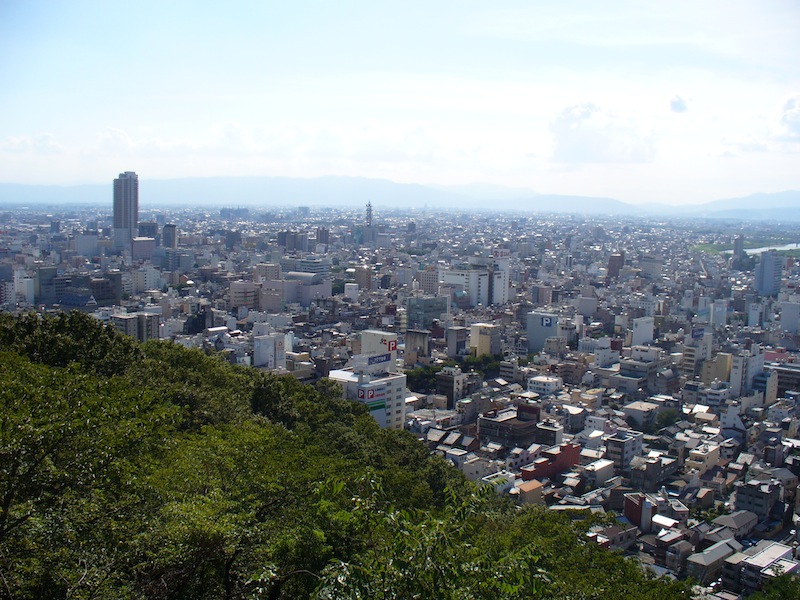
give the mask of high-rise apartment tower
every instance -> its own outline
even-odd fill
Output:
[[[138,235],[138,177],[135,172],[125,172],[120,174],[118,178],[114,180],[113,195],[113,211],[114,245],[119,248],[131,246],[131,240]]]

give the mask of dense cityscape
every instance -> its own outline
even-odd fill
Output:
[[[0,234],[0,306],[7,313],[81,311],[141,342],[164,340],[220,356],[230,363],[314,383],[326,379],[339,384],[343,399],[363,404],[381,428],[406,430],[473,482],[521,505],[538,504],[555,511],[585,511],[615,514],[615,523],[595,526],[586,534],[591,543],[627,554],[657,574],[693,579],[706,598],[727,599],[759,590],[771,577],[800,571],[797,528],[800,466],[800,274],[797,226],[721,220],[596,217],[528,212],[410,210],[382,205],[380,197],[357,210],[296,206],[205,209],[140,209],[137,173],[124,171],[114,181],[107,206],[39,210],[35,208],[5,209]]]

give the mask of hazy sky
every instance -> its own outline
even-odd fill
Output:
[[[756,192],[800,189],[800,3],[791,0],[655,2],[469,1],[242,1],[0,0],[0,182],[61,184],[109,182],[121,171],[134,170],[143,178],[225,175],[352,175],[421,183],[460,184],[483,182],[553,193],[610,196],[626,201],[699,202]]]

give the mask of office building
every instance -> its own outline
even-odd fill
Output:
[[[466,353],[468,347],[469,335],[469,329],[462,326],[452,326],[447,328],[446,332],[447,354],[448,357],[452,358]]]
[[[113,184],[113,213],[114,245],[118,248],[129,247],[133,238],[138,235],[138,222],[139,194],[138,177],[135,172],[125,172],[120,174]]]
[[[435,266],[429,266],[424,270],[417,271],[417,279],[419,283],[419,289],[426,294],[433,295],[437,295],[440,281],[438,268]]]
[[[432,326],[434,320],[440,320],[449,313],[449,297],[443,296],[412,296],[407,299],[406,306],[409,326],[415,328],[428,328]]]
[[[654,323],[655,321],[653,317],[641,317],[639,318],[633,319],[633,326],[631,344],[633,346],[649,344],[653,342],[654,338]]]
[[[165,224],[162,229],[162,237],[161,241],[163,247],[173,249],[177,249],[177,228],[175,224]]]
[[[367,265],[360,265],[355,268],[355,282],[358,286],[360,290],[373,290],[373,271],[371,266]]]
[[[780,290],[782,270],[782,260],[775,250],[770,250],[761,253],[760,260],[755,269],[755,288],[759,295],[766,296],[776,296]]]
[[[499,355],[502,351],[502,347],[501,328],[495,325],[486,323],[477,323],[470,326],[470,345],[471,351],[475,356],[488,355]]]
[[[558,337],[559,330],[558,325],[559,320],[557,315],[548,313],[533,311],[528,314],[527,326],[528,340],[528,351],[531,353],[537,353],[543,350],[547,338]]]
[[[734,398],[741,396],[753,389],[752,385],[755,376],[764,370],[764,353],[758,344],[754,344],[750,350],[744,350],[733,356],[731,361],[730,382],[731,392]]]
[[[612,254],[609,258],[606,277],[606,285],[618,281],[622,269],[625,264],[625,257],[624,252],[620,251]]]
[[[800,303],[796,302],[783,302],[781,310],[781,329],[789,333],[796,334],[800,331]]]
[[[153,238],[157,238],[159,234],[157,222],[139,222],[138,227],[138,236],[141,237]]]
[[[441,272],[442,283],[454,286],[466,296],[468,307],[473,308],[479,305],[486,306],[489,304],[489,271],[482,269],[463,268],[463,269],[446,270]]]

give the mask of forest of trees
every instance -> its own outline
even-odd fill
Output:
[[[227,364],[218,357],[161,341],[140,345],[85,315],[74,313],[45,318],[0,316],[0,598],[69,598],[554,598],[689,599],[689,584],[652,577],[635,562],[587,542],[583,534],[596,517],[573,520],[538,507],[520,509],[469,483],[451,465],[437,458],[407,432],[381,430],[361,405],[341,400],[339,389],[327,381],[310,388],[293,380]]]

